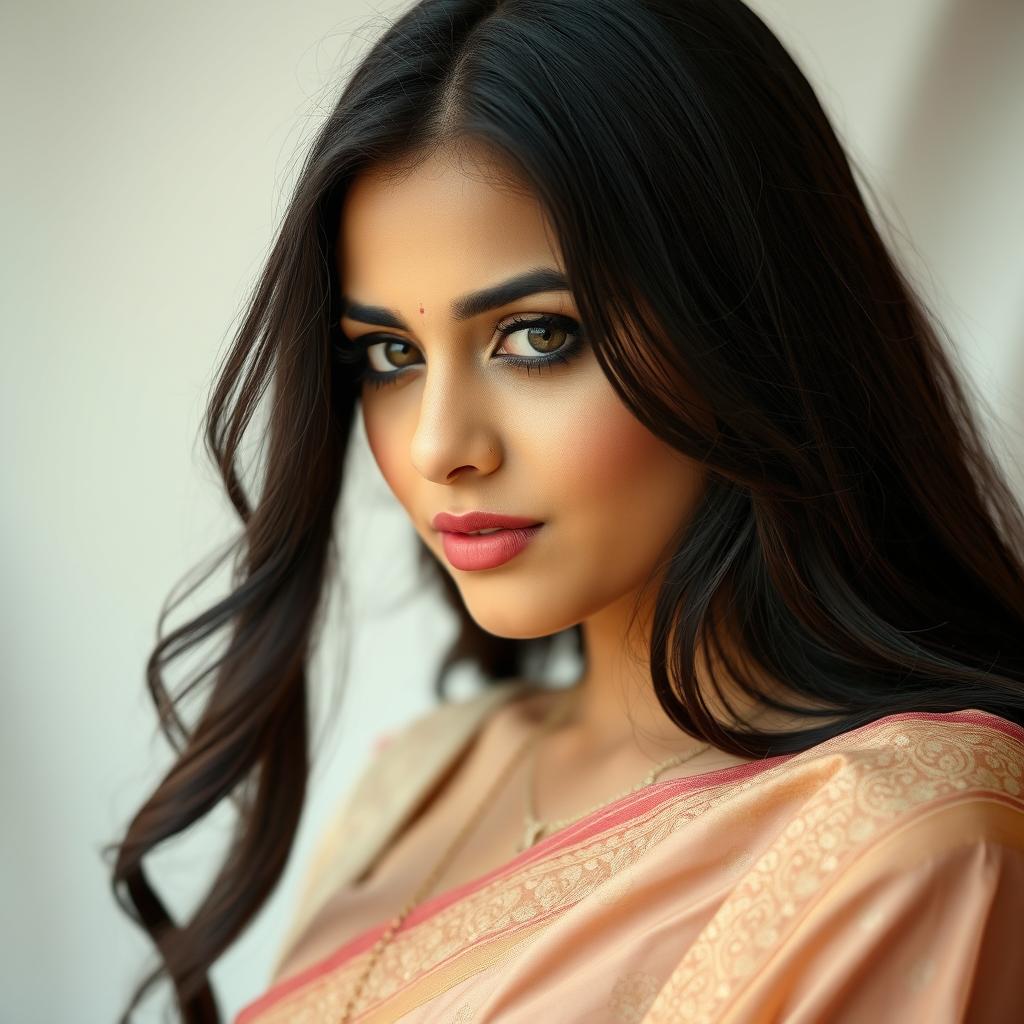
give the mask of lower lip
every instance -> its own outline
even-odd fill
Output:
[[[442,542],[446,556],[453,567],[463,570],[477,570],[495,568],[510,560],[520,553],[540,530],[543,523],[532,527],[503,529],[495,533],[483,535],[471,535],[442,531]]]

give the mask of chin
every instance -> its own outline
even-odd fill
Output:
[[[538,609],[525,607],[521,610],[507,603],[500,607],[490,600],[475,599],[467,590],[472,590],[472,582],[468,587],[460,582],[460,590],[466,610],[477,625],[489,634],[507,639],[533,639],[552,635],[567,627],[549,614],[538,613]],[[529,590],[518,583],[520,591]],[[526,600],[531,596],[527,593],[522,593]]]

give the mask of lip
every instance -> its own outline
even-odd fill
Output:
[[[449,562],[454,568],[464,570],[479,570],[495,568],[509,561],[525,549],[530,542],[543,528],[543,523],[525,527],[501,528],[496,533],[479,536],[441,530],[442,542],[445,554]]]
[[[498,528],[511,530],[541,525],[541,521],[532,518],[477,511],[473,511],[460,515],[442,512],[435,515],[431,522],[432,527],[439,532],[465,534],[484,529]]]

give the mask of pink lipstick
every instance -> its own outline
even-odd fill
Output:
[[[503,564],[520,553],[540,530],[544,523],[525,517],[511,516],[481,512],[471,512],[463,515],[440,513],[432,519],[432,526],[440,532],[445,553],[450,563],[457,569],[474,570],[494,568]],[[473,535],[473,531],[490,530],[495,532]]]

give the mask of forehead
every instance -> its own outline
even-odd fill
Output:
[[[412,287],[418,300],[433,292],[438,296],[465,292],[467,282],[482,283],[507,275],[509,270],[544,263],[562,266],[557,238],[539,202],[527,186],[490,161],[440,154],[398,174],[395,166],[367,169],[351,183],[340,213],[337,242],[337,271],[345,293],[367,301],[396,301],[403,288]]]

